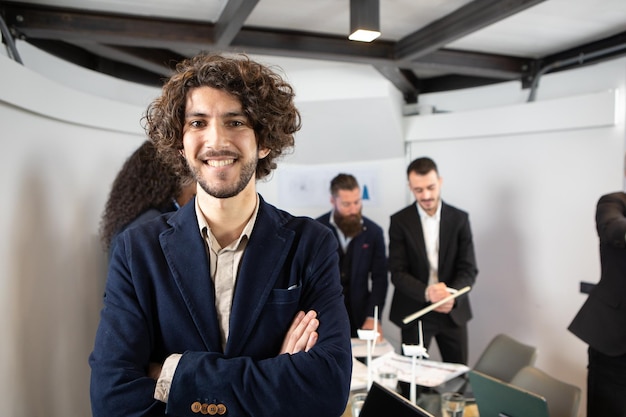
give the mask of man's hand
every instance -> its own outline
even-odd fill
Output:
[[[316,312],[311,310],[306,314],[302,311],[298,312],[291,325],[284,339],[280,354],[286,353],[293,354],[297,353],[301,351],[308,352],[316,343],[318,339],[318,335],[317,331],[319,323]]]
[[[374,328],[374,323],[375,321],[373,317],[369,317],[367,318],[366,318],[362,326],[361,325],[361,329],[366,330],[373,330]],[[383,334],[382,327],[379,320],[377,328],[378,337],[377,338],[377,342],[382,342],[383,338]]]
[[[435,303],[446,297],[450,295],[448,291],[445,283],[441,282],[434,284],[427,287],[427,291],[428,299],[432,302],[430,303]],[[454,299],[453,299],[432,310],[440,313],[448,314],[452,309],[454,305]]]

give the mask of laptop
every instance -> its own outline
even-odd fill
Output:
[[[435,417],[425,410],[411,402],[401,395],[388,389],[374,381],[373,381],[362,408],[359,417]]]
[[[480,417],[549,417],[548,406],[545,398],[534,393],[528,391],[487,375],[478,371],[472,370],[469,374],[470,385],[477,405]]]

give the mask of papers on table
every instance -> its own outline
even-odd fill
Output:
[[[368,385],[368,369],[366,364],[354,358],[367,358],[367,346],[368,340],[353,338],[351,340],[353,359],[353,369],[351,383],[351,390],[367,389]],[[395,351],[393,347],[385,338],[380,342],[376,342],[373,349],[371,356],[373,358]]]
[[[360,357],[364,358],[367,357],[367,340],[356,338],[351,338],[352,349],[352,353],[354,357]],[[382,342],[376,342],[376,343],[372,352],[372,357],[377,357],[385,354],[394,351],[393,347],[387,340],[383,338]]]
[[[422,359],[416,359],[416,371],[415,384],[427,387],[434,387],[448,381],[469,371],[469,367],[462,364],[448,363]],[[400,355],[394,352],[390,352],[372,360],[372,366],[376,375],[375,369],[383,365],[389,366],[397,369],[398,380],[411,383],[412,367],[412,358],[407,356]],[[367,379],[367,366],[364,374]]]

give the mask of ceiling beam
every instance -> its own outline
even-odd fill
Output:
[[[406,68],[423,69],[433,68],[439,71],[454,74],[469,76],[486,77],[504,80],[509,80],[518,79],[528,72],[534,60],[530,59],[492,54],[472,52],[448,49],[442,49],[408,62],[402,62],[402,66]]]
[[[406,103],[416,103],[421,90],[420,81],[413,71],[400,68],[397,66],[391,66],[375,65],[375,69],[388,79],[398,90],[402,92]]]
[[[84,66],[109,74],[118,72],[122,78],[158,86],[171,72],[175,63],[198,51],[225,51],[345,62],[372,65],[402,92],[407,102],[414,102],[419,94],[464,86],[482,85],[503,80],[521,80],[523,87],[531,86],[534,79],[546,73],[564,70],[626,55],[626,32],[538,59],[524,58],[450,49],[443,47],[457,39],[546,0],[475,0],[397,42],[381,40],[373,43],[350,42],[346,37],[307,32],[268,29],[242,26],[260,0],[229,0],[215,23],[85,11],[74,9],[5,1],[0,1],[0,10],[14,35]]]
[[[544,69],[549,67],[553,70],[560,70],[569,69],[576,66],[591,64],[626,55],[626,31],[614,35],[597,41],[582,45],[542,58],[538,70]]]
[[[96,55],[115,61],[128,64],[155,74],[159,74],[165,77],[171,76],[176,64],[186,57],[176,54],[169,50],[140,48],[120,46],[89,42],[74,42],[74,44]]]
[[[427,83],[424,83],[421,90],[421,94],[455,90],[494,84],[503,81],[500,79],[481,77],[468,77],[455,75],[457,76],[440,76],[429,78]]]
[[[117,78],[144,85],[158,87],[162,86],[164,76],[162,75],[162,71],[154,72],[116,60],[97,55],[87,50],[77,46],[54,40],[37,39],[30,42],[36,47],[45,51],[50,54],[84,68],[102,73]]]
[[[137,16],[91,12],[72,9],[17,3],[2,3],[0,7],[4,12],[6,23],[22,37],[30,38],[71,41],[87,41],[128,46],[155,48],[180,47],[200,47],[214,44],[214,26],[203,22],[152,18]]]
[[[195,50],[216,50],[214,40],[216,29],[209,23],[122,15],[102,14],[73,10],[12,3],[7,3],[3,6],[8,24],[23,38],[57,40],[70,43],[93,42],[122,47]],[[264,55],[272,55],[378,65],[436,69],[465,75],[494,76],[509,79],[521,76],[525,60],[484,54],[446,50],[440,50],[415,60],[397,60],[394,55],[395,43],[383,41],[368,44],[350,41],[343,37],[288,31],[275,31],[253,28],[242,28],[229,45],[218,49]]]
[[[475,0],[461,7],[457,10],[413,33],[406,36],[398,41],[395,50],[395,55],[398,60],[413,60],[435,51],[460,38],[542,2],[546,0]]]
[[[228,0],[219,18],[215,24],[215,35],[214,44],[218,47],[224,47],[229,45],[235,37],[242,29],[251,12],[254,10],[259,0]]]
[[[245,28],[236,36],[231,45],[231,49],[251,53],[325,60],[367,64],[384,63],[394,63],[393,55],[394,43],[386,41],[379,41],[371,43],[355,42],[343,37],[291,31],[281,31],[253,28]]]

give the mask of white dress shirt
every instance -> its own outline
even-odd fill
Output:
[[[442,205],[440,200],[436,212],[431,216],[426,213],[418,203],[416,204],[421,221],[422,224],[423,234],[429,265],[429,275],[428,286],[439,282],[438,277],[439,245],[439,237],[441,213],[441,209]]]

